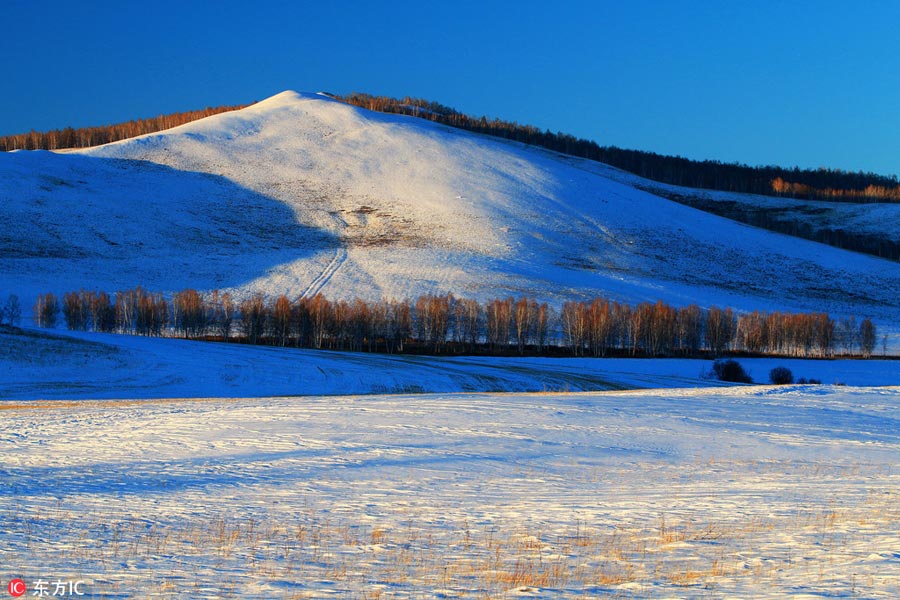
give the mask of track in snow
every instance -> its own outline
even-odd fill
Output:
[[[310,298],[319,293],[322,289],[331,279],[345,264],[348,258],[349,254],[345,246],[341,245],[336,250],[335,255],[329,263],[310,283],[300,296],[304,298]]]

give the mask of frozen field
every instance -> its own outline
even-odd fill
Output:
[[[318,351],[120,335],[27,329],[0,331],[0,400],[237,397],[333,395],[399,393],[601,391],[621,389],[707,387],[720,384],[704,377],[711,369],[712,361],[696,359],[643,359],[435,357]],[[790,368],[796,378],[817,379],[827,384],[841,383],[852,386],[900,385],[897,360],[814,360],[767,358],[740,360],[756,383],[767,383],[770,370],[778,365]]]
[[[0,402],[0,572],[3,578],[81,579],[92,597],[288,598],[579,597],[665,598],[896,598],[900,593],[900,389],[817,386],[558,394],[452,394],[100,402]]]

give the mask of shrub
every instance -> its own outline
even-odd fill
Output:
[[[713,370],[716,376],[720,381],[742,383],[752,383],[752,379],[739,362],[732,359],[726,359],[724,360],[717,360],[713,365]]]
[[[12,326],[18,326],[21,321],[21,306],[17,295],[11,294],[0,312],[0,325],[5,324]]]
[[[774,385],[783,385],[792,384],[794,380],[792,372],[788,368],[779,366],[774,368],[770,371],[769,378],[770,383]]]

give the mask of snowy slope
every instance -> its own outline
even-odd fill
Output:
[[[900,203],[865,203],[799,199],[687,187],[657,182],[601,163],[593,163],[595,170],[606,177],[666,197],[678,196],[706,203],[720,203],[726,207],[733,206],[746,211],[764,210],[781,220],[803,222],[813,231],[824,230],[843,231],[851,235],[868,236],[893,242],[900,242]]]
[[[883,324],[897,317],[900,265],[750,228],[659,198],[613,178],[603,166],[414,119],[369,112],[317,95],[286,92],[243,110],[214,116],[164,132],[83,151],[62,154],[17,152],[0,156],[0,292],[16,291],[27,300],[42,290],[62,291],[81,286],[112,290],[138,284],[165,292],[187,286],[297,295],[321,292],[332,297],[411,297],[430,290],[477,297],[527,293],[552,300],[601,294],[628,301],[664,299],[676,304],[727,304],[739,309],[780,308],[872,316]]]

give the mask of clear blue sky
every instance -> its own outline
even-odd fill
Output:
[[[139,2],[2,0],[0,134],[108,123],[176,111],[259,100],[285,89],[421,96],[478,116],[501,117],[610,144],[702,159],[808,167],[826,167],[900,174],[900,1],[796,1],[664,0],[469,2],[236,2]]]

